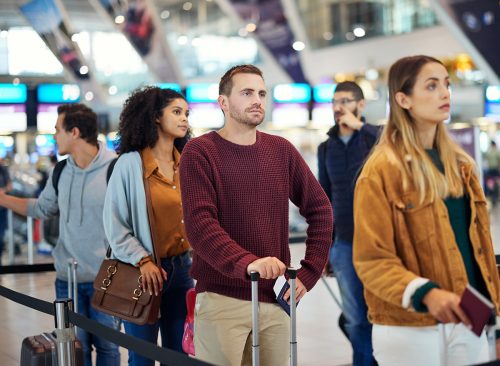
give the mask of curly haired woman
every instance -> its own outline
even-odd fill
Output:
[[[140,325],[124,322],[126,333],[154,343],[157,343],[158,331],[161,330],[162,346],[182,353],[183,326],[186,315],[185,295],[189,288],[193,287],[193,282],[188,273],[191,266],[191,260],[188,252],[190,248],[184,228],[178,170],[180,154],[190,135],[188,120],[188,106],[184,96],[171,89],[161,89],[157,87],[144,87],[133,92],[126,102],[121,114],[118,134],[120,155],[110,179],[104,206],[104,226],[114,256],[123,261],[140,267],[145,292],[162,293],[159,321],[155,324]],[[143,177],[147,179],[150,187],[152,209],[156,227],[152,228],[158,241],[156,245],[161,262],[161,268],[156,267],[150,228],[148,219]],[[155,365],[153,361],[144,358],[133,351],[129,351],[129,365],[139,366],[146,365]]]

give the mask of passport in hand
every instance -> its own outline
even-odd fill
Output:
[[[277,296],[277,301],[280,306],[284,309],[286,313],[290,316],[290,305],[283,297],[286,292],[290,287],[290,285],[288,281],[285,281],[285,282],[278,295]],[[298,303],[297,301],[297,305],[298,307]]]
[[[478,291],[468,284],[461,298],[460,306],[466,314],[472,324],[472,328],[471,331],[479,337],[492,316],[494,316],[495,311],[495,307],[493,303],[485,297]]]

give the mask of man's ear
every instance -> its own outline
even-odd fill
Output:
[[[364,111],[366,104],[365,99],[360,99],[362,100],[359,100],[357,104],[357,108],[358,108],[360,114],[363,110]]]
[[[227,97],[223,95],[219,95],[218,99],[217,99],[219,106],[223,111],[227,109],[228,108],[227,101]]]
[[[404,109],[409,110],[411,107],[411,98],[410,98],[405,94],[402,92],[397,92],[395,95],[395,99],[399,106]]]
[[[76,139],[80,137],[80,131],[78,127],[73,127],[73,129],[71,131],[72,136],[75,140]]]

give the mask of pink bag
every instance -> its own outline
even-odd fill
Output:
[[[193,356],[195,355],[194,340],[194,312],[196,296],[195,288],[190,288],[186,294],[186,298],[187,314],[184,325],[184,332],[182,340],[182,347],[184,352],[188,354]]]

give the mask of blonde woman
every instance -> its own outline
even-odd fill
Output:
[[[355,228],[354,239],[354,261],[357,272],[364,286],[370,321],[374,324],[372,336],[375,357],[380,365],[438,365],[440,356],[437,322],[445,323],[446,351],[450,365],[476,364],[487,359],[487,342],[484,333],[479,338],[468,330],[469,320],[458,304],[467,283],[474,287],[495,304],[498,314],[500,303],[500,283],[496,267],[484,194],[477,176],[473,160],[456,144],[451,140],[443,123],[450,115],[449,77],[446,68],[436,59],[426,56],[413,56],[398,60],[389,71],[390,117],[379,144],[366,163],[356,185],[354,205]]]

